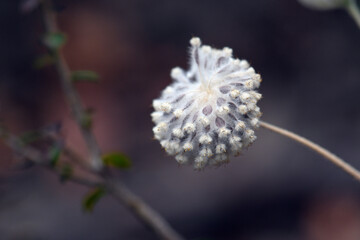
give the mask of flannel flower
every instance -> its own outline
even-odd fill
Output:
[[[159,140],[161,145],[169,155],[173,155],[179,164],[193,164],[195,169],[202,169],[207,166],[224,164],[228,162],[229,156],[238,154],[245,148],[255,141],[256,137],[254,131],[258,127],[261,114],[257,102],[262,96],[255,90],[260,86],[261,78],[249,64],[246,60],[233,59],[232,54],[232,49],[226,47],[221,50],[212,48],[206,45],[201,45],[200,38],[192,38],[190,42],[191,46],[190,69],[186,71],[178,67],[173,68],[171,72],[173,83],[162,91],[160,98],[153,100],[153,106],[155,110],[151,115],[153,121],[156,125],[153,129],[155,139]]]

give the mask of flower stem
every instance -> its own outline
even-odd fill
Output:
[[[347,11],[354,20],[360,29],[360,10],[356,2],[356,0],[348,0],[348,4],[346,4],[346,7],[345,7]]]
[[[354,168],[354,167],[347,163],[342,159],[337,156],[326,149],[311,141],[305,138],[287,130],[265,122],[260,122],[260,126],[267,129],[282,135],[296,141],[314,151],[330,161],[334,164],[339,167],[359,181],[360,181],[360,172]]]

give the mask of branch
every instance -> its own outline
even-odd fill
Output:
[[[104,186],[113,197],[123,204],[128,208],[146,225],[156,233],[163,239],[170,240],[179,240],[183,239],[178,233],[174,231],[164,218],[155,211],[142,200],[128,189],[125,185],[120,182],[119,181],[115,182],[111,179],[105,176],[105,181]],[[79,163],[83,163],[84,161],[81,157],[75,153],[72,149],[68,148],[64,149],[64,153],[67,157],[75,162]]]
[[[157,233],[160,238],[166,240],[179,240],[183,239],[179,234],[175,232],[167,222],[156,212],[152,209],[143,201],[119,182],[114,183],[109,176],[106,168],[102,169],[101,151],[90,128],[83,123],[87,116],[80,99],[79,96],[72,83],[70,70],[61,51],[59,50],[52,53],[55,55],[56,63],[56,68],[68,103],[75,119],[80,128],[89,152],[93,170],[98,171],[101,176],[105,178],[105,185],[112,195],[127,207],[140,219],[156,233]],[[59,32],[56,19],[56,14],[53,10],[51,0],[43,0],[43,16],[47,34]],[[77,155],[67,152],[67,157],[76,157],[78,163],[83,162],[84,161],[79,160]],[[103,170],[100,174],[99,170]]]
[[[115,182],[108,178],[106,180],[96,181],[73,174],[69,176],[68,180],[78,184],[84,185],[90,187],[96,187],[101,186],[105,187],[112,196],[123,204],[128,208],[146,225],[150,227],[161,239],[168,240],[182,240],[183,238],[176,232],[175,232],[162,216],[161,216],[127,188],[126,186],[119,182]],[[4,143],[11,149],[22,157],[36,164],[44,166],[53,171],[60,176],[61,174],[61,168],[50,168],[47,163],[48,161],[40,151],[30,146],[24,146],[19,138],[14,135],[7,133],[5,135],[0,127],[0,135]],[[85,162],[81,158],[70,149],[63,150],[69,159],[75,162]]]
[[[260,122],[260,126],[277,133],[296,141],[297,142],[305,146],[319,154],[349,174],[359,181],[360,181],[360,172],[340,158],[326,149],[311,141],[294,133],[289,131],[273,125],[265,122]]]
[[[23,158],[33,163],[46,167],[51,170],[53,170],[59,177],[62,173],[61,168],[55,167],[50,167],[49,161],[44,154],[43,154],[38,150],[33,147],[24,145],[22,141],[16,136],[12,134],[8,133],[4,133],[4,129],[0,128],[0,136],[4,143],[17,154]],[[76,183],[90,187],[94,187],[96,186],[103,185],[103,183],[99,181],[93,181],[73,174],[67,179]]]
[[[29,160],[34,163],[38,164],[42,164],[44,162],[41,160],[43,157],[41,153],[35,149],[30,147],[25,147],[21,140],[17,137],[4,131],[4,130],[1,126],[0,128],[0,136],[4,143],[11,149],[20,156]]]
[[[89,156],[92,167],[95,171],[99,171],[102,167],[101,152],[91,128],[84,123],[88,117],[78,94],[74,87],[71,77],[71,72],[63,55],[62,51],[59,50],[52,53],[55,55],[55,64],[57,72],[60,78],[61,84],[67,101],[70,107],[72,114],[78,125],[80,129],[86,144],[90,156]],[[43,0],[43,17],[45,25],[46,31],[48,34],[55,33],[59,32],[56,19],[56,14],[53,10],[52,4],[50,0]]]
[[[183,238],[176,232],[172,229],[170,225],[166,222],[164,218],[151,208],[142,200],[137,196],[130,191],[126,186],[119,182],[113,183],[107,182],[106,186],[115,199],[119,200],[123,204],[128,208],[146,225],[155,231],[162,239],[171,240],[182,240]]]

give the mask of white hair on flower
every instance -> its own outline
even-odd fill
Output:
[[[254,129],[258,127],[261,114],[260,109],[256,104],[262,95],[255,91],[259,87],[261,80],[260,75],[256,73],[246,60],[233,59],[232,54],[232,49],[226,47],[221,50],[212,48],[205,45],[201,46],[201,42],[199,38],[190,39],[191,48],[190,71],[185,71],[178,67],[172,69],[171,74],[174,82],[163,91],[160,98],[153,101],[153,106],[155,110],[152,114],[152,120],[156,125],[153,129],[154,135],[168,154],[173,155],[180,164],[193,163],[196,170],[209,165],[220,165],[227,162],[230,155],[238,155],[246,147],[255,141]]]

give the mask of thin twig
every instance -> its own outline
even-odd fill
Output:
[[[360,10],[356,2],[356,0],[349,0],[347,6],[346,4],[346,9],[347,11],[354,20],[360,29]]]
[[[294,133],[284,129],[268,123],[262,121],[261,123],[260,121],[260,126],[287,137],[291,139],[292,139],[316,152],[336,165],[355,178],[360,181],[360,172],[340,158],[326,149],[311,141]]]
[[[61,168],[56,166],[51,167],[49,161],[43,153],[35,148],[31,146],[26,145],[16,136],[10,133],[4,133],[0,127],[0,133],[1,131],[0,138],[11,150],[22,158],[35,164],[43,166],[54,172],[60,176],[62,172]],[[95,181],[81,177],[73,173],[67,179],[71,181],[83,185],[90,187],[94,187],[96,186],[103,185],[103,182],[99,181]]]
[[[177,234],[165,220],[165,219],[152,209],[142,200],[130,191],[125,185],[120,182],[115,183],[109,178],[104,185],[112,196],[123,204],[131,210],[144,224],[148,226],[152,229],[160,236],[173,236],[167,239],[179,240],[183,238]],[[84,160],[75,152],[69,148],[65,148],[63,152],[66,156],[74,162],[78,163],[85,171],[87,166],[83,166]]]
[[[67,147],[65,147],[62,152],[64,155],[65,156],[80,167],[83,170],[87,172],[92,172],[90,173],[96,174],[96,172],[93,172],[92,169],[82,157],[81,159],[81,156],[73,150]]]
[[[150,227],[161,239],[168,240],[182,240],[183,238],[167,223],[165,219],[150,207],[142,200],[128,189],[125,185],[120,182],[115,182],[111,179],[107,178],[104,180],[96,181],[83,177],[79,176],[74,173],[67,177],[69,181],[90,187],[96,187],[101,186],[105,187],[112,196],[123,204],[133,212],[145,225]],[[60,167],[52,167],[48,164],[49,160],[38,150],[30,146],[25,146],[17,136],[9,133],[3,133],[0,127],[0,136],[4,143],[11,149],[25,159],[30,161],[36,164],[44,166],[61,176],[62,172]],[[66,149],[67,157],[74,162],[84,162],[84,160],[70,149]],[[87,169],[90,173],[91,170]]]
[[[91,128],[84,123],[84,121],[88,116],[85,110],[78,94],[72,82],[71,76],[71,72],[66,62],[63,54],[61,50],[59,50],[52,53],[56,55],[55,60],[56,69],[61,81],[62,87],[66,97],[68,103],[70,107],[74,118],[79,126],[88,150],[89,152],[92,168],[96,171],[101,170],[102,166],[101,156],[101,152]],[[56,14],[53,8],[51,0],[43,0],[43,17],[45,25],[46,31],[48,34],[55,33],[59,32],[56,19]]]
[[[3,142],[19,156],[23,158],[27,159],[34,163],[39,164],[43,164],[43,162],[41,159],[43,158],[42,153],[31,147],[25,146],[24,145],[20,139],[13,135],[8,133],[5,133],[3,129],[1,127],[0,130],[1,134],[0,135]]]
[[[140,198],[133,193],[122,183],[118,181],[114,182],[111,178],[105,177],[105,181],[104,186],[114,198],[131,210],[143,223],[151,229],[163,239],[172,240],[179,240],[183,239],[177,232],[176,233],[161,215],[160,215],[149,206]],[[67,157],[75,162],[82,163],[84,162],[80,155],[76,154],[72,149],[65,148],[63,152]]]
[[[146,225],[155,231],[162,239],[171,240],[184,240],[178,233],[174,231],[164,218],[151,208],[140,198],[131,192],[126,186],[119,182],[117,182],[112,184],[107,181],[107,186],[109,190],[112,194],[114,198],[118,200],[128,208]]]

